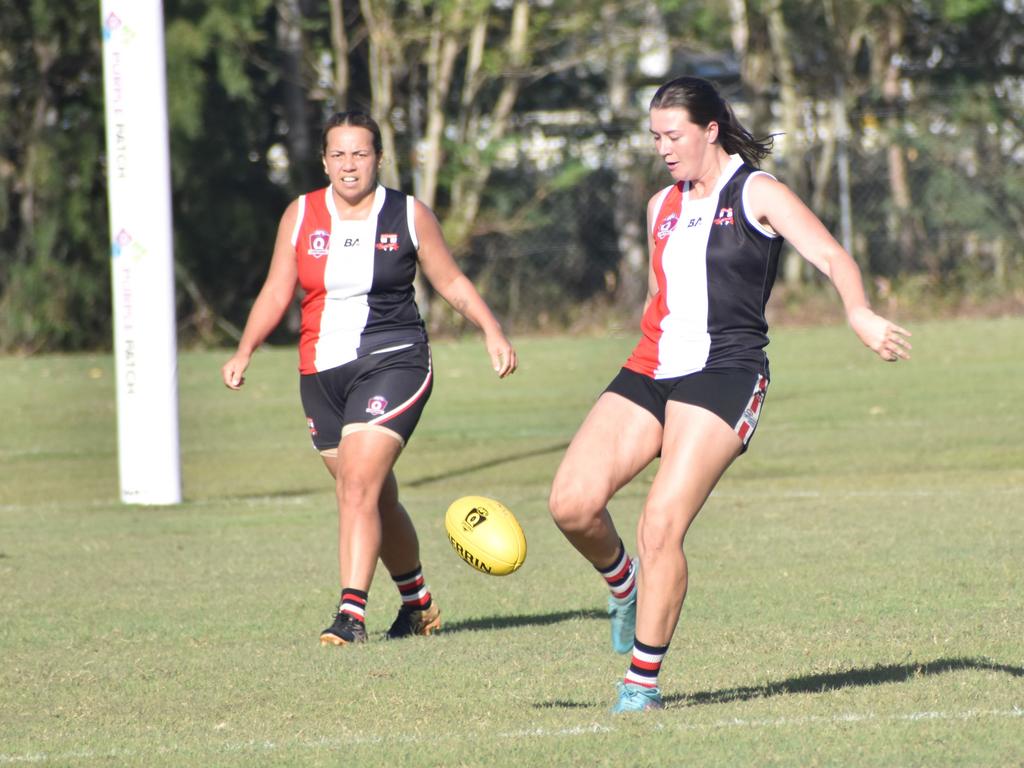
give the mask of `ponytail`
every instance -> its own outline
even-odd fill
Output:
[[[774,141],[774,134],[757,139],[740,123],[731,106],[720,94],[712,83],[702,78],[683,76],[661,85],[650,102],[650,109],[682,108],[686,110],[692,122],[703,127],[715,121],[719,128],[717,141],[727,153],[739,155],[748,164],[758,167],[761,161],[771,153]]]

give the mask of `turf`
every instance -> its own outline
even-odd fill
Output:
[[[914,361],[891,365],[873,359],[844,327],[778,328],[770,348],[774,376],[752,449],[726,475],[687,537],[691,591],[661,677],[668,708],[639,716],[613,716],[607,711],[626,662],[609,651],[601,581],[558,534],[546,514],[546,490],[566,442],[633,342],[630,336],[519,338],[522,369],[509,381],[494,380],[478,340],[435,343],[435,395],[398,468],[404,501],[418,522],[427,580],[443,611],[444,629],[436,637],[339,649],[316,644],[336,600],[336,518],[328,477],[309,445],[298,400],[293,349],[260,352],[240,393],[228,392],[218,381],[225,352],[183,352],[179,374],[184,504],[143,508],[119,503],[112,360],[94,355],[0,359],[0,764],[207,766],[769,765],[1019,765],[1024,763],[1024,567],[1024,411],[1019,404],[1023,319],[923,323],[914,327]],[[496,496],[517,512],[530,544],[525,567],[505,579],[479,575],[452,553],[443,531],[443,512],[454,498],[471,492]],[[625,537],[631,538],[651,470],[622,491],[611,507]],[[378,637],[397,608],[393,588],[381,570],[371,592],[367,626]]]

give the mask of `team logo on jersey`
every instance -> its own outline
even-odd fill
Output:
[[[369,399],[366,412],[374,416],[379,416],[385,414],[388,403],[388,400],[381,395],[375,395]]]
[[[729,207],[722,207],[718,216],[713,221],[713,225],[724,226],[730,226],[734,224],[733,208]]]
[[[379,238],[379,242],[375,246],[377,250],[386,251],[397,251],[399,247],[398,236],[396,233],[382,233]]]
[[[314,258],[321,258],[329,253],[330,243],[330,233],[323,229],[319,229],[309,234],[309,241],[308,254]]]
[[[308,427],[311,437],[316,437],[318,434],[314,421],[311,417],[307,417],[307,423]]]
[[[656,235],[659,239],[665,239],[671,234],[679,220],[678,214],[672,213],[663,220],[658,227]]]

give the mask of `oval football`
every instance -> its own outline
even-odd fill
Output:
[[[496,576],[507,575],[517,570],[525,560],[527,549],[524,533],[513,513],[499,501],[484,496],[465,496],[454,501],[446,511],[445,525],[449,540],[456,553],[468,564],[480,572]]]

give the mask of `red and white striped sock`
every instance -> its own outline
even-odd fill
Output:
[[[350,588],[343,588],[339,605],[338,612],[346,614],[359,621],[365,623],[365,612],[368,595],[366,591],[358,590]]]
[[[636,571],[634,561],[629,557],[621,540],[620,539],[618,555],[612,565],[605,569],[597,568],[608,585],[613,598],[620,601],[624,601],[630,598],[636,589]]]
[[[418,565],[416,569],[406,574],[392,577],[399,592],[404,606],[417,610],[423,610],[430,607],[432,603],[432,597],[423,577],[422,566]]]
[[[667,652],[668,646],[653,646],[647,645],[638,640],[634,640],[634,644],[630,666],[623,681],[628,684],[633,684],[649,688],[657,688],[657,681],[663,659]]]

